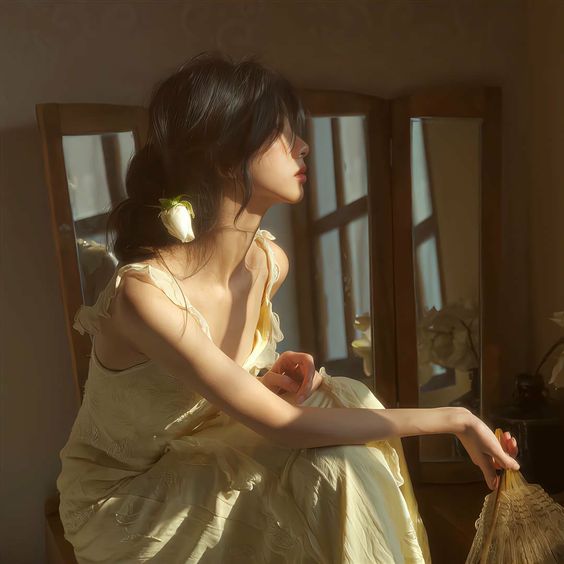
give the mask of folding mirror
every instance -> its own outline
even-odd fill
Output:
[[[394,100],[350,92],[300,89],[299,93],[306,108],[306,141],[311,145],[303,201],[292,206],[293,260],[291,267],[296,284],[301,347],[331,374],[362,380],[387,407],[427,407],[463,405],[486,420],[493,404],[499,399],[499,266],[500,262],[501,100],[499,89],[490,87],[444,87],[421,90]],[[130,156],[145,143],[147,132],[147,109],[140,107],[97,104],[41,104],[37,106],[59,268],[78,401],[82,396],[91,350],[90,338],[72,329],[74,315],[82,303],[91,304],[114,271],[116,261],[105,242],[105,224],[110,207],[125,197],[124,178]],[[404,447],[414,481],[480,481],[481,474],[452,435],[405,438]]]
[[[56,243],[63,300],[65,309],[77,398],[80,404],[91,351],[91,340],[88,334],[82,335],[72,329],[74,315],[81,304],[92,305],[113,274],[118,260],[106,246],[106,219],[113,206],[126,197],[125,178],[128,163],[135,150],[145,143],[147,130],[147,114],[145,108],[104,104],[37,104],[36,114],[42,142],[46,179],[50,197],[52,224]]]
[[[492,406],[499,397],[499,332],[500,314],[497,297],[501,251],[500,229],[501,97],[498,88],[434,88],[393,101],[392,188],[393,205],[398,404],[407,407],[463,406],[487,421]],[[471,481],[481,479],[481,473],[453,434],[405,438],[406,454],[419,481]]]
[[[301,90],[307,112],[308,172],[303,201],[293,207],[298,305],[303,350],[309,351],[330,374],[356,378],[364,382],[387,407],[417,407],[464,406],[486,420],[492,404],[499,396],[499,343],[497,298],[501,247],[500,235],[501,95],[496,87],[440,87],[421,90],[394,100],[348,92]],[[482,476],[454,435],[434,435],[404,439],[407,459],[416,481],[475,481]]]

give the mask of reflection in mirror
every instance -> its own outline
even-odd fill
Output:
[[[355,319],[354,324],[354,339],[351,343],[354,353],[363,360],[363,372],[365,376],[372,376],[373,372],[372,361],[372,353],[370,311],[370,270],[369,233],[368,216],[364,215],[348,223],[346,227],[350,256],[351,274],[350,294]]]
[[[367,124],[365,115],[323,116],[308,117],[307,126],[310,155],[308,166],[308,181],[313,227],[317,278],[316,297],[318,301],[319,363],[326,364],[328,371],[364,380],[372,374],[370,332],[370,289],[369,228],[366,202],[368,189],[367,166]]]
[[[107,217],[113,206],[126,197],[125,176],[129,161],[136,148],[132,131],[86,135],[71,135],[63,136],[63,148],[71,208],[72,212],[80,271],[83,302],[87,305],[92,305],[113,274],[118,260],[106,247],[106,235],[105,230]]]
[[[337,210],[339,198],[339,208],[349,204],[362,197],[367,195],[367,165],[366,116],[317,117],[309,118],[308,123],[312,148],[316,154],[309,156],[315,169],[309,172],[315,176],[315,186],[312,185],[312,207],[315,220]]]
[[[412,230],[415,301],[416,305],[419,407],[431,407],[461,405],[480,415],[480,347],[480,264],[481,118],[411,118]],[[450,460],[467,456],[465,450],[453,435],[430,435],[419,437],[420,461]]]

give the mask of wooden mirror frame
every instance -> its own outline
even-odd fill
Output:
[[[367,152],[368,194],[361,206],[369,211],[371,312],[373,378],[369,386],[386,407],[418,407],[417,348],[415,325],[415,302],[412,251],[410,117],[442,117],[481,118],[481,179],[480,194],[481,228],[480,232],[481,372],[481,416],[485,419],[500,399],[499,285],[501,257],[501,92],[498,87],[478,86],[441,86],[422,89],[390,101],[376,96],[342,91],[302,89],[299,93],[309,117],[333,115],[340,116],[364,114],[368,119]],[[303,205],[293,205],[292,212],[296,262],[298,307],[302,349],[319,359],[320,347],[315,322],[319,313],[311,297],[320,289],[313,266],[316,250],[313,242],[315,234],[326,229],[324,218],[313,221],[311,197],[306,182]],[[482,480],[481,470],[470,461],[419,462],[419,437],[408,437],[403,440],[407,460],[415,482],[465,482]],[[346,214],[359,213],[352,204]],[[340,367],[334,374],[347,375]]]
[[[322,111],[340,115],[366,113],[369,119],[367,152],[369,181],[367,204],[370,236],[371,317],[373,341],[373,390],[386,407],[417,407],[416,343],[414,330],[415,312],[413,300],[413,263],[406,247],[411,238],[411,222],[408,230],[402,210],[411,209],[410,180],[410,117],[432,116],[459,117],[482,117],[482,243],[481,268],[482,308],[487,314],[482,319],[482,377],[482,415],[486,418],[500,396],[499,363],[499,266],[501,262],[501,214],[500,197],[501,175],[501,96],[498,88],[430,88],[396,100],[388,100],[364,94],[321,90],[301,90],[300,95],[306,103]],[[136,151],[147,141],[148,115],[145,107],[103,104],[37,104],[36,115],[41,137],[43,158],[51,211],[51,220],[55,242],[77,402],[79,407],[87,375],[92,343],[88,334],[81,335],[72,328],[75,313],[82,304],[82,291],[62,141],[63,136],[128,131],[133,131]],[[315,353],[315,336],[312,331],[312,249],[306,207],[292,206],[296,263],[292,266],[298,274],[298,307],[303,350]],[[414,487],[421,480],[442,482],[457,481],[461,470],[456,463],[419,463],[418,436],[402,439]],[[65,554],[69,562],[74,561],[70,544],[63,537],[59,517],[54,512],[59,503],[48,501],[47,524],[55,539],[47,541],[57,555]],[[439,532],[443,534],[451,516],[445,503],[445,486],[440,486],[441,497],[432,489],[422,498],[427,489],[417,489],[421,508],[438,506],[440,522]],[[465,495],[467,500],[483,499],[483,490],[457,491],[453,494],[450,489],[446,495]],[[460,536],[460,527],[451,527],[448,531]],[[479,470],[473,474],[478,482],[484,481]],[[464,502],[459,507],[467,508],[471,504]],[[387,331],[376,331],[385,326]]]
[[[304,205],[292,206],[292,214],[296,262],[294,269],[301,274],[296,279],[298,286],[298,307],[302,350],[309,352],[316,358],[322,357],[324,335],[315,329],[314,319],[320,319],[316,301],[311,299],[320,289],[320,274],[313,269],[315,258],[320,252],[316,236],[333,228],[343,221],[348,222],[366,213],[369,227],[370,271],[370,300],[372,335],[377,336],[372,348],[373,376],[361,380],[389,406],[395,401],[395,390],[389,387],[392,380],[376,379],[375,375],[380,374],[394,363],[394,339],[390,334],[373,330],[392,316],[393,290],[391,245],[381,245],[381,241],[391,240],[391,205],[389,189],[377,190],[378,183],[389,187],[389,101],[374,96],[350,92],[329,90],[303,89],[298,91],[308,117],[365,115],[367,120],[367,174],[368,186],[367,195],[347,205],[343,203],[343,181],[339,163],[335,163],[336,194],[338,205],[337,210],[319,219],[314,219],[311,191],[304,187]],[[329,374],[345,375],[353,357],[351,342],[353,338],[354,314],[345,304],[345,320],[347,324],[347,346],[349,358],[342,361],[330,361],[323,363]],[[348,248],[346,227],[340,226],[341,252]],[[344,271],[351,271],[345,256],[342,267]],[[377,308],[373,307],[375,303],[382,305]],[[312,151],[309,159],[315,159]]]
[[[148,114],[146,108],[135,106],[125,106],[109,104],[77,103],[58,104],[54,103],[36,104],[36,117],[41,140],[45,176],[49,197],[53,235],[55,242],[63,304],[65,313],[67,334],[70,346],[73,377],[78,407],[82,401],[83,388],[87,377],[92,345],[91,336],[86,333],[82,335],[73,329],[74,316],[83,302],[77,246],[68,186],[63,147],[63,135],[91,135],[114,132],[133,132],[136,151],[146,143],[148,124]]]
[[[411,194],[411,118],[425,117],[481,118],[480,255],[480,346],[481,380],[480,417],[486,421],[493,408],[500,402],[500,328],[501,312],[499,308],[501,249],[501,90],[497,87],[439,87],[421,90],[393,101],[392,118],[392,172],[391,181],[393,208],[394,263],[398,407],[418,407],[418,386],[416,318],[412,239]],[[403,443],[412,478],[416,482],[467,482],[484,480],[480,469],[470,461],[419,461],[419,437],[405,437]]]

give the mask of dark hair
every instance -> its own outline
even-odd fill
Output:
[[[193,242],[183,244],[189,257],[198,254],[200,259],[209,249],[207,237],[217,226],[218,215],[223,193],[230,186],[242,186],[242,206],[236,216],[235,221],[250,201],[252,194],[252,180],[249,169],[250,160],[267,150],[283,131],[285,117],[289,122],[294,137],[290,145],[294,145],[296,132],[301,137],[305,127],[305,112],[297,93],[288,80],[278,73],[260,64],[254,55],[236,62],[218,51],[200,53],[180,66],[173,74],[156,85],[150,99],[147,143],[135,153],[128,166],[126,177],[127,198],[119,203],[110,213],[106,228],[106,239],[112,233],[113,242],[109,246],[121,264],[158,256],[164,262],[158,250],[180,243],[168,233],[158,217],[158,198],[169,198],[186,193],[194,209],[193,227],[196,238]]]

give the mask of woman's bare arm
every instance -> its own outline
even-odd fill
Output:
[[[194,390],[226,413],[272,441],[291,448],[303,448],[336,445],[361,444],[380,439],[439,433],[454,433],[464,438],[474,423],[471,413],[464,409],[451,407],[403,409],[335,408],[319,408],[293,405],[268,389],[218,348],[201,330],[192,316],[188,315],[186,329],[181,336],[185,313],[169,301],[159,289],[132,276],[125,276],[116,298],[113,316],[118,330],[140,352],[159,363],[173,375],[187,379]],[[511,460],[501,449],[492,433],[482,429],[478,442],[485,436],[503,467]],[[471,446],[477,441],[471,437]]]
[[[287,430],[295,438],[294,447],[304,448],[345,444],[365,444],[370,441],[385,439],[395,437],[444,433],[459,433],[464,431],[467,423],[465,410],[457,407],[376,409],[366,408],[325,408],[298,406],[299,414],[289,422]]]
[[[458,437],[474,463],[479,466],[489,487],[494,490],[496,482],[496,463],[502,468],[519,469],[519,465],[506,451],[486,424],[466,409],[457,407],[376,409],[364,408],[332,408],[298,407],[300,413],[289,420],[286,431],[292,439],[294,448],[303,448],[336,445],[358,444],[362,445],[374,440],[430,434],[451,433]]]

